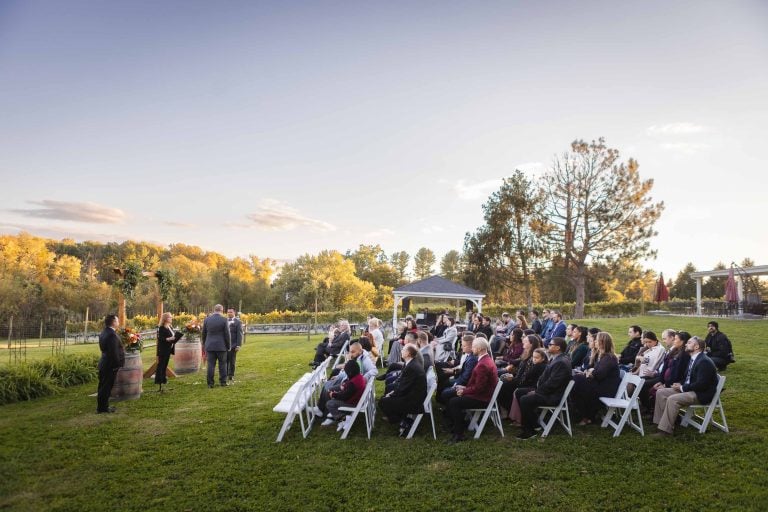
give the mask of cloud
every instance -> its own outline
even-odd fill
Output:
[[[503,182],[501,178],[494,179],[476,182],[468,182],[462,179],[452,183],[452,187],[459,199],[469,201],[480,199],[487,199],[491,193],[499,188]]]
[[[430,226],[426,226],[421,228],[422,233],[426,234],[430,234],[441,233],[445,231],[445,228],[439,225],[434,225]]]
[[[31,209],[13,209],[9,211],[29,217],[92,223],[111,224],[121,223],[126,217],[125,213],[120,209],[112,208],[89,202],[72,202],[49,200],[44,200],[40,201],[28,201],[28,203],[42,207]]]
[[[542,162],[527,162],[515,166],[515,169],[518,169],[526,173],[530,173],[535,174],[543,172],[546,168]]]
[[[653,125],[647,128],[646,133],[651,136],[686,135],[704,133],[711,130],[707,127],[688,122],[680,122],[676,123],[670,123],[662,125]]]
[[[182,228],[195,228],[198,226],[197,225],[190,223],[179,222],[173,221],[166,221],[162,223],[168,226]]]
[[[79,241],[116,242],[120,242],[132,239],[132,237],[112,234],[99,233],[83,231],[73,231],[65,227],[53,225],[45,226],[38,226],[25,224],[5,223],[0,223],[0,233],[17,234],[20,232],[27,232],[36,236],[58,240],[67,238]]]
[[[676,151],[687,154],[694,154],[710,147],[708,144],[703,143],[681,142],[676,143],[665,143],[661,144],[661,147],[666,150]]]
[[[316,231],[325,232],[334,231],[338,228],[331,224],[321,220],[311,218],[301,214],[298,210],[286,204],[276,200],[268,199],[264,199],[261,203],[256,212],[247,215],[248,219],[254,223],[249,226],[268,231],[284,231],[291,230],[301,227],[307,227]]]
[[[363,238],[371,240],[372,239],[377,239],[389,237],[394,235],[396,231],[386,228],[380,228],[364,234]]]

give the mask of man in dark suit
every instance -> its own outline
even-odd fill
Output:
[[[227,386],[227,353],[231,347],[231,334],[227,320],[223,314],[223,305],[217,304],[214,308],[214,312],[205,319],[202,330],[202,338],[207,356],[207,381],[209,389],[214,387],[214,368],[217,361],[219,365],[219,378],[221,386]]]
[[[553,324],[551,330],[543,340],[544,346],[548,348],[551,341],[555,338],[564,338],[566,335],[566,323],[563,321],[561,312],[552,311],[551,315]]]
[[[653,422],[658,425],[658,431],[655,435],[660,437],[672,435],[680,408],[695,404],[709,404],[714,397],[718,381],[717,369],[714,363],[705,353],[706,341],[694,336],[687,341],[685,348],[691,357],[685,377],[682,383],[675,383],[669,388],[661,388],[657,390]]]
[[[230,307],[227,311],[228,324],[230,332],[231,342],[231,347],[227,354],[227,368],[228,380],[230,383],[234,381],[235,367],[237,354],[241,347],[244,340],[242,322],[235,315],[235,310]]]
[[[402,370],[393,390],[379,400],[379,406],[387,420],[393,424],[399,423],[405,415],[423,413],[423,403],[426,396],[427,388],[426,374],[417,357],[419,349],[413,344],[409,343],[402,348],[401,353],[405,365]]]
[[[535,437],[535,429],[538,417],[536,407],[557,405],[562,398],[565,389],[572,378],[572,369],[570,360],[565,353],[567,345],[565,339],[561,337],[554,337],[550,342],[548,350],[551,359],[538,381],[535,390],[528,388],[522,388],[515,391],[520,407],[522,422],[522,432],[516,437],[523,440]]]
[[[105,327],[99,336],[99,345],[101,352],[101,357],[98,364],[99,373],[99,377],[97,397],[97,413],[115,413],[115,408],[109,406],[109,399],[119,368],[123,366],[125,361],[125,352],[116,330],[119,326],[119,320],[117,316],[110,314],[105,317]]]

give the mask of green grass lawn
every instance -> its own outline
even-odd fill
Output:
[[[371,441],[366,438],[362,417],[346,441],[340,441],[334,428],[315,427],[305,440],[296,424],[279,445],[274,442],[284,416],[271,411],[287,388],[306,371],[318,337],[251,336],[239,357],[238,383],[232,387],[207,389],[203,373],[173,379],[170,393],[158,394],[146,379],[141,400],[119,403],[117,415],[95,415],[95,384],[70,388],[53,397],[0,407],[0,510],[236,511],[289,510],[447,510],[606,510],[768,510],[766,425],[768,353],[768,322],[721,321],[721,329],[733,340],[737,362],[729,368],[723,400],[731,434],[712,429],[703,435],[679,427],[673,439],[642,437],[628,427],[618,440],[600,426],[576,427],[572,439],[557,426],[545,441],[516,441],[517,428],[506,426],[504,439],[489,425],[480,440],[445,446],[446,433],[433,442],[427,421],[411,441],[396,437],[396,428],[377,420]],[[586,321],[587,325],[609,330],[623,347],[628,325],[636,323],[659,334],[666,326],[705,335],[707,319],[645,317]],[[67,347],[68,353],[99,350],[95,345]],[[145,368],[154,360],[154,348],[144,351]],[[646,422],[647,433],[656,430]]]

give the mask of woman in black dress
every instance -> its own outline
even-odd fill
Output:
[[[155,375],[155,384],[159,384],[159,391],[163,393],[163,384],[167,384],[166,370],[169,362],[170,357],[174,352],[175,344],[180,337],[176,333],[172,325],[172,314],[167,312],[162,315],[157,334],[157,351],[158,363]]]

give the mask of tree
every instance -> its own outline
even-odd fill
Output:
[[[713,277],[708,278],[702,285],[702,296],[708,298],[719,299],[723,299],[725,294],[725,285],[728,277]],[[714,267],[713,270],[723,270],[727,269],[726,265],[722,262],[718,262]]]
[[[419,249],[414,257],[414,272],[416,279],[424,279],[431,276],[433,272],[433,267],[436,262],[436,258],[433,251],[428,248],[423,247]]]
[[[580,318],[584,315],[585,292],[588,263],[619,258],[632,258],[638,260],[656,254],[650,247],[650,239],[657,233],[652,229],[664,208],[663,202],[653,203],[650,194],[654,180],[641,181],[637,162],[630,158],[627,163],[619,162],[619,150],[606,147],[604,138],[589,143],[579,140],[572,143],[570,152],[555,157],[552,167],[542,180],[545,213],[549,227],[548,236],[549,246],[552,252],[563,255],[565,275],[574,289],[576,297],[575,317]]]
[[[397,273],[398,277],[398,284],[401,284],[407,280],[407,269],[409,264],[410,256],[407,252],[403,251],[399,251],[392,254],[390,261],[392,265],[395,269]]]
[[[399,281],[399,275],[397,270],[393,266],[388,263],[386,255],[379,245],[367,245],[361,244],[355,252],[347,251],[345,257],[354,263],[356,275],[362,280],[370,282],[377,288],[384,286],[393,287],[397,285]]]
[[[669,289],[671,298],[684,299],[693,299],[696,295],[696,280],[689,275],[697,270],[693,263],[688,262],[685,266],[677,275]]]
[[[547,248],[543,238],[546,232],[546,223],[542,215],[540,205],[544,199],[521,170],[515,170],[512,176],[505,178],[499,190],[493,193],[483,208],[485,224],[474,234],[465,239],[465,253],[471,253],[475,268],[500,285],[514,289],[522,287],[524,298],[530,310],[533,306],[533,268],[546,253]]]
[[[443,257],[440,264],[441,274],[447,279],[455,281],[460,280],[462,273],[462,266],[463,266],[461,254],[455,250],[449,250]]]

